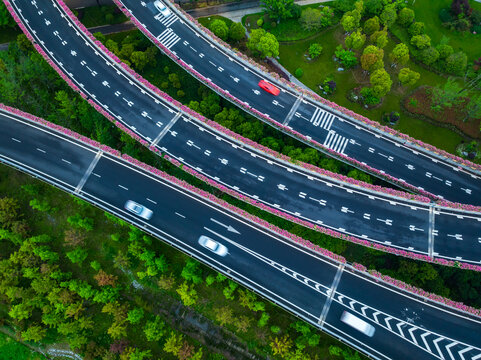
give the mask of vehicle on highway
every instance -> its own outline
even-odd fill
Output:
[[[280,91],[278,88],[265,80],[260,80],[258,84],[262,89],[271,94],[276,96],[279,95]]]
[[[165,4],[160,1],[161,0],[156,0],[155,2],[154,0],[154,5],[161,14],[165,17],[166,17],[170,16],[171,12],[165,5]]]
[[[198,242],[200,245],[209,250],[220,256],[224,256],[228,254],[228,250],[225,246],[214,240],[206,236],[203,235],[199,237]]]
[[[354,315],[346,311],[345,310],[341,316],[341,321],[350,326],[370,337],[374,336],[375,329],[374,327],[365,321]]]
[[[125,204],[124,208],[140,217],[144,218],[144,219],[148,220],[152,217],[153,213],[153,211],[131,200],[128,200]]]

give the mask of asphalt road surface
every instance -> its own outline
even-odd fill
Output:
[[[251,148],[241,147],[230,139],[214,133],[200,124],[180,114],[177,109],[144,89],[107,57],[96,50],[86,38],[72,28],[59,10],[52,6],[52,2],[44,1],[44,5],[37,1],[35,7],[28,3],[14,2],[37,40],[74,82],[122,123],[162,150],[200,172],[227,186],[278,209],[313,223],[347,234],[393,247],[428,255],[476,263],[481,263],[481,237],[480,228],[481,216],[463,214],[450,210],[433,209],[426,204],[395,199],[379,194],[373,195],[357,187],[343,186],[275,159],[271,159]],[[41,8],[42,16],[37,15]]]
[[[438,159],[430,157],[400,142],[394,142],[349,119],[334,115],[326,108],[321,108],[316,104],[306,99],[301,99],[297,93],[281,88],[280,96],[273,96],[259,88],[258,82],[264,77],[253,68],[247,67],[225,52],[215,43],[209,42],[202,33],[179,18],[174,12],[166,18],[156,10],[152,1],[120,0],[125,6],[145,27],[153,35],[165,46],[197,71],[231,94],[263,113],[341,154],[349,156],[370,166],[432,193],[452,201],[481,206],[481,177],[478,172],[467,172]]]
[[[0,125],[3,130],[0,145],[0,161],[28,173],[78,196],[126,220],[227,275],[321,329],[337,337],[376,359],[465,359],[476,360],[481,358],[479,335],[481,328],[479,319],[417,298],[383,283],[363,276],[348,265],[340,264],[315,254],[204,199],[121,159],[9,113],[0,110]],[[341,317],[345,310],[374,327],[374,334],[370,337],[341,321]],[[224,258],[199,245],[198,237],[205,235],[226,246],[229,252]],[[125,210],[124,205],[127,200],[133,200],[151,209],[154,215],[147,221]]]

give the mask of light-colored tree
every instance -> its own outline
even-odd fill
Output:
[[[283,335],[285,336],[279,338],[275,337],[269,344],[274,355],[278,355],[282,357],[284,357],[289,351],[293,343],[289,336],[287,335]]]
[[[420,56],[422,62],[427,65],[430,65],[437,61],[439,57],[439,52],[433,47],[429,47],[422,50]]]
[[[227,324],[232,324],[234,320],[233,317],[233,312],[231,308],[227,306],[222,306],[224,307],[216,308],[214,309],[215,317],[218,322],[219,322],[220,326],[229,325]]]
[[[304,29],[307,30],[313,30],[320,29],[321,27],[321,20],[322,16],[321,12],[317,9],[309,8],[305,8],[301,13],[301,15],[299,19],[299,22]]]
[[[343,27],[344,31],[349,33],[355,30],[357,26],[356,22],[354,17],[350,15],[344,15],[341,20],[341,24]]]
[[[395,23],[397,18],[396,5],[394,4],[390,4],[385,6],[380,16],[381,23],[389,28]]]
[[[364,44],[366,39],[366,35],[362,33],[360,29],[356,30],[358,31],[353,32],[345,38],[345,44],[348,49],[354,49],[356,50],[361,48]]]
[[[223,40],[227,40],[229,33],[229,29],[227,25],[224,20],[218,19],[214,19],[209,25],[209,29],[218,37]]]
[[[409,60],[409,49],[407,45],[403,43],[398,43],[400,44],[397,44],[389,55],[391,60],[395,65],[399,64],[403,65],[407,63]]]
[[[398,21],[401,26],[406,27],[410,26],[413,22],[415,17],[414,11],[412,9],[408,8],[404,8],[399,11],[398,17]]]
[[[428,35],[424,34],[420,34],[422,35],[416,35],[411,38],[411,44],[415,46],[415,47],[419,49],[423,49],[428,47],[431,46],[431,39]]]
[[[398,78],[402,85],[407,86],[411,86],[415,84],[420,78],[420,74],[417,72],[410,69],[406,67],[401,69],[398,75]]]
[[[375,32],[380,30],[380,26],[379,17],[375,16],[371,18],[366,20],[364,24],[364,32],[368,35],[370,35],[374,33]]]
[[[294,4],[294,0],[262,0],[261,5],[271,17],[271,18],[275,18],[279,20],[282,19],[287,19],[292,17],[292,9]]]
[[[380,49],[373,45],[368,45],[364,50],[361,59],[361,65],[363,69],[370,72],[383,67],[384,65],[383,59],[384,51]]]
[[[249,42],[248,40],[247,47],[254,52],[262,57],[277,57],[279,54],[279,44],[275,36],[270,33],[268,33],[263,29],[255,29],[251,31]]]
[[[389,74],[383,68],[373,71],[370,77],[370,81],[374,94],[380,98],[384,97],[390,90],[392,85],[392,81]]]
[[[384,27],[384,29],[379,31],[374,32],[370,37],[370,42],[374,44],[379,48],[383,48],[387,45],[388,41],[387,27]]]

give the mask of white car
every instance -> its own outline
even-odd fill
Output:
[[[374,336],[375,329],[374,327],[365,321],[358,317],[346,311],[344,311],[341,317],[341,321],[350,326],[370,337]]]
[[[170,16],[171,12],[165,5],[165,4],[160,1],[161,0],[156,0],[155,2],[154,0],[154,5],[161,14],[165,17],[166,17]]]
[[[198,242],[200,245],[209,250],[220,256],[224,256],[228,254],[228,250],[225,246],[210,238],[206,236],[203,235],[199,237]]]
[[[124,208],[140,217],[144,218],[144,219],[148,220],[152,217],[153,213],[152,210],[149,209],[131,200],[128,200],[125,204]]]

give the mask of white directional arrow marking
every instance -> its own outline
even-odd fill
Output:
[[[466,360],[463,354],[470,351],[471,350],[473,350],[473,347],[468,347],[458,352],[459,355],[462,360]]]
[[[432,352],[425,338],[425,337],[431,335],[429,334],[431,333],[427,332],[422,335],[421,336],[426,347],[430,353]]]
[[[236,233],[237,234],[241,234],[235,228],[230,225],[226,225],[215,219],[211,218],[210,219],[210,220],[224,227],[230,232]]]
[[[417,328],[411,327],[408,331],[410,334],[415,344],[418,345],[418,343],[413,333],[416,329]]]
[[[437,350],[440,357],[443,358],[444,358],[444,357],[438,345],[438,341],[439,342],[443,340],[445,339],[441,337],[440,337],[433,341],[433,342]]]
[[[459,344],[458,342],[454,342],[452,343],[447,346],[446,345],[446,349],[451,359],[453,360],[455,359],[451,352],[450,348]]]

